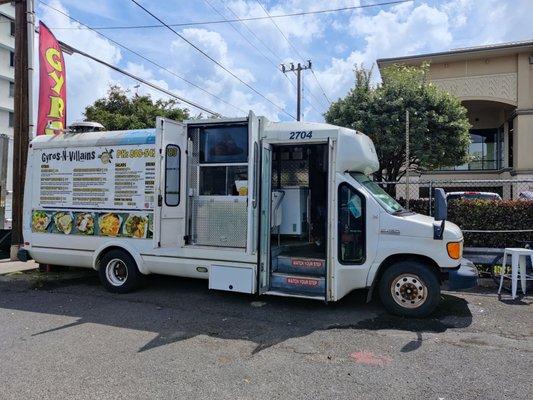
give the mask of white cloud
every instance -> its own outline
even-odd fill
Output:
[[[271,59],[267,60],[228,24],[217,24],[180,30],[185,37],[277,104],[288,109],[292,113],[295,107],[295,89],[276,68],[279,62],[300,62],[310,57],[321,85],[332,100],[345,95],[354,83],[354,64],[363,64],[369,68],[378,58],[447,50],[452,48],[533,38],[533,0],[514,0],[510,2],[495,0],[472,1],[468,0],[420,0],[399,5],[274,19],[296,50],[292,48],[269,19],[245,22],[259,40],[247,30],[243,23],[236,23],[234,27]],[[236,109],[189,85],[169,73],[119,49],[93,32],[85,30],[56,30],[58,37],[66,42],[123,67],[137,75],[228,116],[242,116],[245,110],[251,109],[272,119],[289,119],[286,115],[225,72],[165,28],[133,31],[106,31],[111,37],[240,108]],[[131,89],[135,82],[79,56],[66,56],[69,121],[80,117],[84,107],[105,94],[109,84],[118,82]],[[74,0],[52,0],[51,4],[63,10],[66,4],[82,21],[103,25],[119,25],[155,23],[135,7],[126,8],[112,2],[86,1],[82,4]],[[326,2],[310,2],[306,0],[258,0],[272,15],[367,4],[358,0],[333,0]],[[177,9],[163,3],[150,8],[168,22],[220,19],[219,15],[202,2],[186,2]],[[318,121],[327,104],[313,76],[305,71],[304,115]],[[266,16],[257,0],[209,0],[226,18],[234,18],[228,7],[239,16]],[[74,27],[69,20],[40,5],[38,11],[50,26]],[[149,93],[155,98],[166,97],[158,92],[141,86],[138,93]],[[276,54],[270,54],[261,41]],[[314,108],[308,105],[307,100],[312,101]],[[118,19],[116,24],[109,18]],[[101,18],[94,17],[102,12]]]
[[[86,106],[90,104],[96,99],[105,95],[110,83],[115,82],[116,79],[109,68],[76,54],[72,55],[65,55],[67,91],[67,124],[82,118],[82,114]],[[76,30],[78,29],[68,30],[57,30],[53,32],[57,39],[113,64],[117,64],[122,58],[120,50],[109,42],[94,32],[86,29]],[[46,7],[40,7],[40,17],[51,27],[55,26],[62,27],[75,27],[79,25],[72,22],[66,17]],[[35,74],[36,80],[34,84],[34,116],[37,112],[38,90],[38,74]],[[38,35],[35,35],[35,70],[38,71]],[[68,14],[68,12],[58,0],[52,0],[50,4]]]
[[[201,82],[201,86],[208,91],[224,99],[228,102],[244,110],[252,109],[257,114],[265,115],[270,118],[277,119],[281,116],[278,110],[265,100],[254,95],[252,91],[228,73],[194,49],[181,39],[175,39],[171,45],[171,53],[173,57],[173,69],[189,77],[193,76],[195,82]],[[234,55],[229,53],[229,46],[225,39],[217,32],[200,28],[188,28],[183,30],[181,34],[245,82],[255,86],[256,78],[250,70],[239,66]],[[188,97],[217,110],[229,116],[233,116],[237,113],[242,115],[242,111],[238,111],[234,108],[215,99],[199,89],[189,87],[186,91]],[[275,95],[275,91],[268,90],[260,89],[268,99],[282,107],[284,102]]]

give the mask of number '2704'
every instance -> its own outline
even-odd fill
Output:
[[[307,139],[311,139],[312,137],[312,131],[294,131],[289,133],[289,138],[290,140]]]

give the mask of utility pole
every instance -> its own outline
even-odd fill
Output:
[[[32,72],[30,61],[34,50],[29,47],[33,45],[34,15],[33,0],[15,0],[15,72],[14,117],[13,164],[12,222],[10,259],[16,260],[19,247],[23,244],[22,230],[23,226],[23,201],[25,177],[30,130],[33,117],[31,113],[31,78]],[[0,1],[1,4],[9,1]]]
[[[301,117],[301,72],[308,69],[312,68],[311,60],[307,60],[307,64],[303,65],[299,62],[296,67],[291,61],[288,68],[285,64],[281,64],[281,70],[283,73],[292,72],[296,72],[297,78],[297,111],[296,113],[297,117],[297,121],[300,121]]]
[[[406,152],[406,161],[405,159],[406,164],[405,169],[406,167],[406,175],[405,173],[406,181],[406,209],[409,210],[410,208],[410,171],[410,153],[409,130],[409,110],[406,110],[406,124],[405,128]]]

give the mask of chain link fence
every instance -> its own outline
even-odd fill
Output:
[[[437,188],[443,188],[449,199],[454,198],[458,199],[463,198],[476,198],[488,200],[514,200],[533,201],[533,179],[522,179],[518,180],[512,179],[500,180],[429,180],[415,178],[408,183],[403,180],[398,182],[376,182],[385,190],[405,207],[424,214],[433,215],[433,202],[434,190]]]
[[[434,194],[436,188],[442,188],[446,192],[448,200],[448,219],[458,225],[462,230],[465,236],[465,247],[488,248],[523,247],[524,243],[533,240],[533,179],[481,180],[432,180],[415,178],[408,183],[404,181],[396,182],[376,182],[381,186],[401,204],[410,210],[422,214],[433,215],[434,209]],[[486,200],[481,202],[467,200]]]

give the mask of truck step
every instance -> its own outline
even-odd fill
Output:
[[[317,277],[297,275],[278,273],[272,273],[270,283],[270,289],[273,291],[282,291],[280,292],[308,295],[318,295],[323,296],[325,293],[325,277]]]
[[[274,272],[289,274],[293,274],[309,276],[326,276],[326,260],[315,258],[298,257],[282,256],[281,255],[274,258],[272,263]]]

